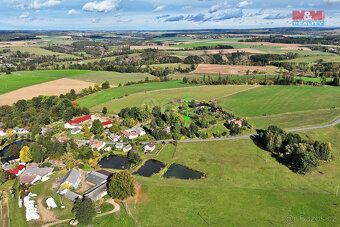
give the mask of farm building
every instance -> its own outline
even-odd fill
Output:
[[[104,121],[106,122],[102,122],[102,124],[104,128],[108,128],[112,127],[112,121]]]
[[[46,167],[44,168],[40,168],[39,169],[38,164],[33,163],[35,164],[31,164],[28,168],[27,166],[26,170],[21,174],[20,179],[20,184],[33,184],[38,181],[45,181],[49,179],[48,176],[54,173],[54,168],[50,168]]]
[[[101,184],[103,181],[107,180],[108,176],[103,174],[99,172],[95,172],[93,171],[89,173],[88,173],[86,178],[86,182],[93,185]]]
[[[171,126],[166,126],[162,129],[167,133],[171,133]]]
[[[66,128],[70,128],[70,129],[78,127],[81,127],[84,122],[87,122],[94,119],[94,115],[90,115],[92,114],[79,118],[76,119],[68,122],[64,124],[65,129]]]
[[[105,180],[101,183],[96,185],[97,186],[92,187],[86,191],[84,192],[84,196],[89,198],[95,202],[96,201],[100,199],[106,195],[107,195],[107,180]]]
[[[81,171],[80,171],[76,169],[72,169],[72,170],[68,172],[64,179],[62,184],[60,185],[62,186],[66,184],[69,186],[74,187],[76,189],[78,187],[81,180]]]
[[[133,139],[147,134],[145,132],[141,127],[133,127],[133,128],[125,130],[124,130],[120,133],[127,138],[129,139]]]
[[[7,171],[7,172],[16,176],[19,176],[25,169],[25,165],[21,164],[19,165],[14,169],[5,170]]]
[[[230,124],[232,122],[239,126],[240,127],[242,127],[243,123],[243,121],[241,120],[231,119],[233,120],[228,120],[228,124]]]
[[[70,200],[75,201],[80,197],[80,198],[83,197],[79,194],[75,192],[71,191],[68,189],[64,189],[60,194],[65,196],[66,198]]]
[[[156,148],[155,143],[151,142],[147,144],[144,146],[144,151],[147,152],[151,152]]]

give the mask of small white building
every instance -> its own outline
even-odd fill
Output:
[[[6,136],[7,134],[6,130],[4,129],[0,129],[0,136]]]
[[[131,150],[132,148],[132,147],[129,143],[127,146],[123,148],[123,152],[127,152]]]
[[[120,133],[127,138],[130,139],[132,139],[137,138],[141,136],[146,135],[146,132],[140,127],[133,127],[133,128],[125,130],[124,130]]]
[[[144,152],[149,152],[149,153],[153,152],[153,151],[156,147],[155,143],[151,142],[147,144],[144,146]]]
[[[105,147],[106,143],[98,140],[90,140],[90,145],[92,149],[92,150],[96,148],[98,151],[99,151]]]
[[[71,131],[71,134],[79,134],[81,132],[81,128],[77,127],[75,129],[74,127]]]
[[[71,128],[81,127],[84,122],[87,122],[94,119],[95,117],[96,116],[89,114],[91,115],[89,115],[79,118],[76,119],[68,122],[64,124],[64,127],[66,128],[73,129]]]
[[[123,143],[116,143],[115,148],[118,149],[122,149],[123,147]]]
[[[118,142],[121,138],[121,136],[119,135],[113,134],[109,134],[109,138],[114,142]]]

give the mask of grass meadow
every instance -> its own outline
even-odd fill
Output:
[[[76,59],[80,59],[80,57],[73,55],[63,53],[55,52],[38,47],[29,46],[27,47],[12,47],[0,48],[0,50],[6,49],[10,49],[12,51],[21,51],[22,53],[27,52],[31,54],[40,55],[46,55],[51,56],[55,55],[59,57],[58,58],[62,59],[69,58]]]
[[[189,87],[166,90],[162,90],[150,91],[139,93],[132,94],[126,97],[119,99],[111,100],[107,102],[94,106],[91,110],[97,111],[101,111],[104,106],[107,107],[110,113],[117,113],[123,108],[127,107],[140,106],[143,104],[149,104],[152,106],[159,105],[163,107],[168,103],[175,99],[185,99],[188,93],[189,100],[194,99],[203,100],[207,101],[221,97],[230,95],[234,93],[241,92],[245,90],[254,87],[252,86],[229,86],[221,85],[219,86],[201,86]]]
[[[324,87],[302,86],[265,86],[247,91],[225,98],[221,98],[218,100],[221,106],[233,111],[237,115],[246,117],[257,116],[261,116],[284,113],[311,110],[325,109],[335,107],[340,107],[340,91],[339,87]]]
[[[129,95],[136,93],[143,92],[145,93],[153,90],[157,90],[174,88],[185,87],[196,86],[198,85],[184,84],[179,81],[170,81],[168,82],[157,82],[141,84],[137,84],[128,86],[117,87],[105,90],[83,98],[79,99],[77,102],[82,106],[92,107],[124,96]]]
[[[156,158],[168,166],[172,163],[178,163],[206,173],[208,178],[196,180],[163,179],[160,174],[147,178],[136,176],[136,181],[142,183],[144,199],[137,204],[131,203],[129,207],[139,226],[204,226],[205,222],[199,217],[198,212],[206,220],[210,219],[211,226],[266,226],[270,225],[279,226],[286,226],[290,216],[294,217],[294,225],[301,226],[311,226],[310,222],[300,218],[302,214],[306,217],[315,216],[329,218],[330,221],[312,223],[312,226],[336,226],[340,217],[338,205],[340,198],[335,196],[335,187],[340,184],[340,180],[337,176],[340,167],[340,143],[338,139],[340,131],[336,126],[320,130],[300,133],[303,135],[308,134],[311,138],[331,142],[333,146],[333,154],[336,158],[332,161],[324,164],[319,168],[323,173],[314,172],[306,175],[295,174],[286,167],[282,165],[269,155],[266,162],[266,152],[257,147],[250,139],[245,139],[230,141],[191,143],[180,143],[173,159],[172,154],[174,149],[173,145],[167,145]]]

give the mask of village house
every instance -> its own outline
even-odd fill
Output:
[[[228,120],[228,124],[230,124],[232,122],[239,126],[240,127],[242,127],[243,123],[242,120],[231,119],[233,120]]]
[[[78,127],[82,127],[82,124],[89,121],[94,119],[94,115],[90,115],[92,114],[79,118],[76,119],[68,122],[64,124],[64,127],[67,128],[72,129]]]
[[[7,133],[5,129],[0,129],[0,136],[2,137],[7,135]]]
[[[167,133],[171,133],[171,126],[166,126],[162,129]]]
[[[109,138],[114,142],[118,142],[121,138],[121,136],[120,135],[112,134],[113,133],[109,134]]]
[[[147,144],[144,146],[144,150],[145,154],[147,152],[151,153],[152,152],[154,152],[152,151],[156,148],[155,143],[151,142]]]
[[[91,147],[92,150],[96,149],[95,148],[99,151],[105,147],[106,143],[98,140],[90,140],[89,143]]]
[[[123,152],[127,152],[131,150],[132,148],[132,147],[129,143],[127,146],[123,148]]]
[[[5,170],[10,174],[14,174],[12,175],[18,176],[25,170],[25,166],[24,164],[20,164],[14,169]]]
[[[76,128],[71,129],[71,134],[75,135],[73,134],[79,134],[81,132],[81,128],[80,127],[76,127]]]
[[[66,186],[72,187],[76,189],[79,185],[81,180],[81,171],[78,170],[73,168],[72,170],[67,173],[62,183],[61,182],[61,187]]]
[[[127,138],[129,139],[133,139],[147,134],[146,133],[141,127],[133,127],[133,128],[125,130],[124,130],[120,133]]]
[[[68,189],[64,189],[64,190],[60,192],[60,195],[64,195],[67,199],[74,201],[75,201],[79,198],[81,198],[83,197],[79,194]]]
[[[84,196],[89,198],[95,202],[96,201],[100,199],[107,194],[107,182],[109,178],[114,174],[110,172],[105,170],[100,170],[98,171],[93,171],[89,173],[88,174],[86,180],[87,183],[94,186],[90,188],[86,191],[84,192]]]
[[[54,170],[54,168],[44,167],[46,168],[39,168],[38,164],[34,163],[29,166],[26,169],[20,176],[20,184],[33,184],[38,181],[44,181],[48,180],[50,175],[53,174]]]
[[[122,149],[124,145],[122,144],[124,143],[116,143],[115,148],[118,149]]]
[[[16,127],[13,129],[14,133],[19,134],[25,134],[29,133],[29,129],[31,129],[27,126],[26,126],[23,128]]]

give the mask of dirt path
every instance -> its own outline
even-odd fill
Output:
[[[53,222],[57,220],[57,219],[54,212],[53,211],[48,209],[43,206],[43,203],[42,198],[39,198],[37,202],[37,206],[38,212],[39,213],[41,218],[40,221],[45,222]]]
[[[255,86],[242,90],[236,92],[223,96],[220,97],[216,100],[219,100],[223,98],[226,98],[237,94],[242,93],[246,91],[251,90],[262,86],[258,85],[255,85]]]
[[[95,217],[100,217],[111,214],[115,213],[120,211],[120,205],[113,200],[114,199],[110,199],[105,201],[114,205],[114,209],[105,213],[100,214]],[[53,222],[54,223],[49,223],[42,226],[43,227],[48,227],[64,223],[68,222],[72,219],[64,219],[66,220],[61,220]]]
[[[0,215],[0,220],[1,226],[10,226],[9,211],[8,200],[7,193],[4,191],[2,191],[1,194],[2,198],[0,202],[0,208],[1,206]],[[4,208],[5,206],[5,210]]]

